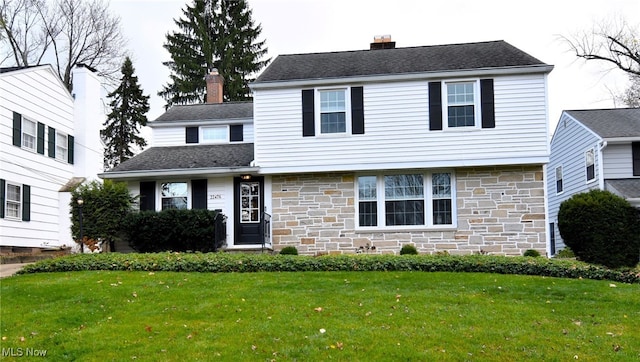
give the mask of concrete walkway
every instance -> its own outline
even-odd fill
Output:
[[[13,275],[19,270],[26,265],[31,264],[29,263],[23,263],[19,264],[0,264],[0,278],[3,278],[8,277]]]

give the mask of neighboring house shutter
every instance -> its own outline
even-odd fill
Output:
[[[632,145],[632,149],[633,169],[633,175],[636,176],[640,176],[640,142],[633,142]]]
[[[198,143],[199,141],[199,134],[198,136],[199,131],[198,127],[186,127],[186,142],[187,144],[194,143]]]
[[[22,221],[30,221],[30,186],[28,185],[23,185],[22,188]]]
[[[52,158],[55,158],[55,145],[56,133],[54,128],[50,127],[48,129],[48,156]]]
[[[363,87],[351,87],[351,106],[352,128],[352,134],[364,134],[364,117],[363,94]]]
[[[480,79],[481,95],[481,106],[482,128],[495,128],[495,121],[494,98],[494,84],[493,79]]]
[[[192,209],[207,209],[207,179],[200,179],[191,181],[192,189]]]
[[[155,206],[155,187],[156,189],[155,181],[149,181],[147,182],[140,182],[140,211],[155,211],[156,207]]]
[[[74,137],[70,135],[68,137],[68,163],[70,164],[74,164]]]
[[[429,130],[443,130],[442,121],[442,110],[441,87],[441,82],[429,82],[428,86],[429,100]]]
[[[21,143],[22,133],[21,129],[22,121],[22,115],[16,112],[13,112],[13,145],[16,146],[21,147]]]
[[[307,90],[302,90],[302,117],[303,137],[313,136],[315,135],[314,114],[314,89],[309,89]]]
[[[0,179],[0,218],[4,218],[5,216],[5,203],[6,183],[4,179]]]
[[[44,151],[45,133],[45,125],[42,123],[38,122],[37,125],[37,153],[44,155]]]
[[[243,141],[243,125],[241,124],[239,125],[231,125],[230,128],[230,142],[239,142]]]

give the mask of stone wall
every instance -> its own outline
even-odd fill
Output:
[[[546,250],[544,187],[542,166],[512,167],[490,167],[460,168],[455,171],[457,194],[457,228],[453,230],[378,231],[374,232],[360,232],[355,230],[355,175],[351,173],[326,173],[274,176],[272,198],[272,239],[276,250],[289,245],[297,247],[300,253],[314,255],[364,252],[375,253],[398,253],[403,244],[414,244],[421,253],[447,252],[453,254],[485,253],[499,255],[521,255],[526,249],[536,249],[544,255]]]

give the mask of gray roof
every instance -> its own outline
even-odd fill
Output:
[[[613,188],[613,192],[625,198],[630,199],[635,199],[640,198],[640,178],[636,178],[634,179],[611,179],[605,180],[608,189]]]
[[[248,167],[254,158],[253,143],[240,143],[236,144],[206,145],[182,146],[160,147],[153,147],[146,150],[106,172],[106,174],[114,172],[176,170],[179,169],[200,169],[205,168],[210,169],[221,168]]]
[[[286,55],[278,56],[261,74],[254,83],[330,78],[431,72],[544,65],[541,61],[503,41],[484,42],[386,49]]]
[[[640,137],[640,108],[619,108],[615,109],[574,110],[564,111],[580,122],[598,135],[603,138],[626,137]]]
[[[185,121],[219,120],[240,119],[253,119],[253,104],[250,100],[246,102],[237,102],[211,103],[187,105],[176,105],[172,107],[152,122],[157,123]]]

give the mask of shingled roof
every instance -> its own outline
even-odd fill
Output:
[[[284,55],[278,56],[262,73],[253,84],[299,80],[402,74],[479,69],[531,66],[546,66],[546,64],[504,41],[482,42],[416,47],[320,53]]]
[[[614,109],[577,110],[569,110],[564,112],[580,122],[598,135],[603,138],[628,137],[640,137],[640,108],[618,108]]]
[[[211,103],[187,105],[176,105],[172,107],[151,123],[158,123],[186,121],[226,120],[235,119],[253,119],[253,102],[248,101],[246,102],[237,102]]]
[[[148,149],[106,172],[106,174],[113,173],[140,171],[160,171],[184,169],[206,169],[225,168],[248,167],[254,158],[253,143],[241,143],[237,144],[206,145],[188,146],[153,147]]]

